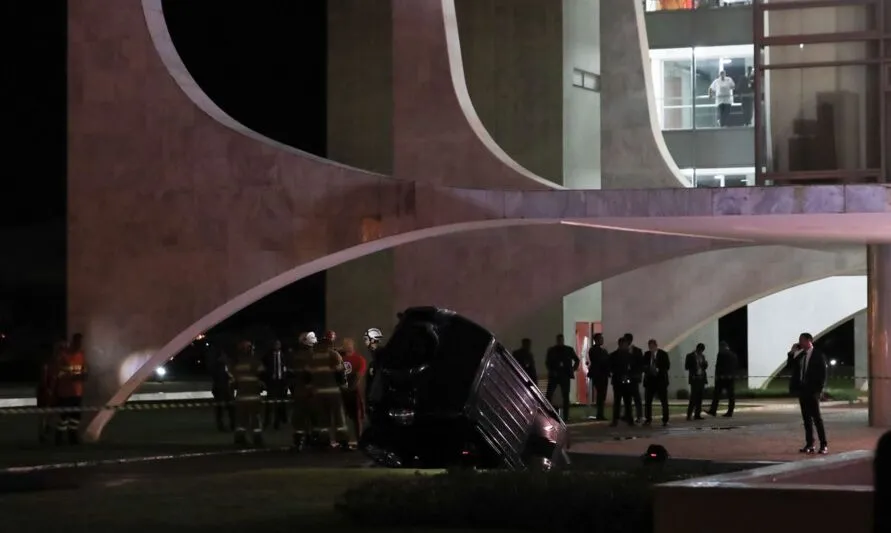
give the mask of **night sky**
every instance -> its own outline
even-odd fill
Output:
[[[0,332],[6,336],[0,342],[0,381],[14,378],[23,370],[4,361],[12,352],[31,361],[45,352],[54,340],[65,336],[66,43],[66,0],[4,0],[2,4],[4,71],[3,98],[13,123],[5,128],[7,141],[3,143],[4,179],[0,203]],[[267,136],[319,156],[326,156],[326,0],[270,0],[250,2],[229,0],[163,0],[170,30],[182,58],[201,87],[231,116]],[[226,332],[245,331],[264,336],[288,336],[300,329],[324,330],[325,273],[297,283],[256,304],[215,328]],[[720,335],[745,357],[745,308],[720,320]],[[836,332],[838,346],[846,346],[853,337],[853,326],[847,323]]]

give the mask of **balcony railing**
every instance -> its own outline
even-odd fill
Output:
[[[650,12],[657,11],[685,10],[704,9],[709,9],[752,5],[754,0],[643,0],[645,10]]]

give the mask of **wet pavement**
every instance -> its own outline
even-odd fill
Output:
[[[240,452],[233,446],[231,434],[216,431],[212,410],[205,408],[121,412],[109,424],[102,443],[95,445],[62,446],[36,444],[37,417],[29,415],[0,415],[0,493],[44,491],[122,484],[157,478],[183,477],[264,469],[299,468],[359,468],[371,464],[360,452],[318,452],[295,454],[289,451],[290,431],[287,427],[266,433],[267,450]],[[639,456],[652,443],[664,444],[674,458],[713,461],[785,461],[803,459],[796,452],[803,440],[800,419],[794,410],[779,405],[776,409],[740,413],[729,419],[721,417],[689,422],[680,417],[666,428],[661,425],[611,428],[605,421],[571,425],[571,453],[597,456]],[[881,431],[866,427],[866,409],[824,409],[832,452],[874,448]]]

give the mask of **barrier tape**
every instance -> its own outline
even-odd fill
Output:
[[[81,406],[65,407],[0,407],[0,416],[7,415],[40,414],[55,414],[79,412],[120,411],[143,411],[235,406],[239,400],[223,401],[217,401],[201,399],[169,401],[162,400],[130,402],[118,405]],[[755,378],[762,378],[774,380],[790,380],[789,376],[729,376],[725,378],[715,378],[707,383],[708,388],[713,388],[714,382],[720,379],[734,381]],[[870,383],[879,380],[891,380],[890,376],[854,377],[840,376],[844,379],[852,381],[863,380]],[[263,405],[278,404],[292,404],[293,398],[271,399],[263,397],[260,401]],[[690,376],[686,375],[669,376],[669,380],[676,379],[683,379],[685,384]],[[747,389],[743,386],[736,389],[763,391],[768,391],[772,389]],[[737,400],[746,399],[744,394],[742,398],[737,392]],[[778,390],[778,395],[782,395],[784,391]],[[834,387],[828,387],[824,390],[832,390]],[[545,383],[546,379],[539,382]]]

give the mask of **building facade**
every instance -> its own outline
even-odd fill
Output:
[[[558,331],[573,339],[579,323],[599,323],[609,339],[630,331],[682,354],[690,338],[718,339],[713,322],[725,312],[779,290],[828,277],[869,272],[870,376],[887,375],[891,263],[888,189],[883,147],[888,79],[884,29],[863,36],[865,53],[839,65],[771,60],[770,48],[787,46],[789,26],[801,10],[846,9],[827,2],[799,2],[796,7],[730,6],[725,13],[749,13],[752,43],[728,35],[725,51],[701,51],[698,42],[648,44],[648,35],[658,35],[653,16],[684,15],[698,28],[700,10],[646,14],[644,2],[611,2],[608,10],[593,0],[413,0],[328,2],[328,161],[272,141],[239,123],[200,89],[176,49],[161,0],[77,0],[69,3],[69,327],[85,333],[96,378],[90,383],[92,402],[122,403],[155,368],[212,325],[274,290],[314,272],[329,270],[328,325],[353,336],[370,326],[387,327],[400,307],[432,303],[456,309],[488,326],[507,342],[534,337],[540,354]],[[710,122],[716,110],[697,95],[717,67],[734,74],[737,64],[753,67],[752,127],[739,123],[743,105],[733,99],[726,127]],[[800,38],[805,46],[849,46],[854,36],[836,29]],[[872,386],[875,423],[891,425],[891,389]],[[852,69],[857,65],[880,76],[813,78],[811,69]],[[91,422],[87,433],[96,439],[110,416],[106,411]],[[687,47],[690,59],[674,59],[663,50]],[[884,1],[856,3],[864,10],[884,10]],[[347,73],[363,83],[332,83]],[[777,79],[795,71],[804,83]],[[858,133],[856,146],[837,131]],[[721,18],[721,8],[702,13]]]

